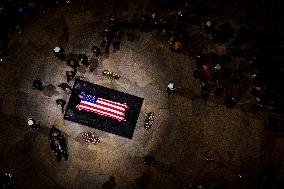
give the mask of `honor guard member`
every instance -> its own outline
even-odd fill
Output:
[[[33,81],[32,88],[34,90],[38,90],[42,91],[43,89],[42,83],[40,79],[37,78],[37,79]]]
[[[53,50],[53,55],[60,60],[63,61],[65,60],[65,52],[63,48],[59,47],[55,47]]]
[[[78,60],[80,65],[85,65],[86,67],[90,65],[89,64],[88,57],[84,54],[79,54],[78,56]]]

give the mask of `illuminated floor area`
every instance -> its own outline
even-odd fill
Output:
[[[10,55],[6,62],[0,66],[2,110],[1,115],[0,165],[12,172],[20,185],[24,188],[115,188],[123,189],[146,188],[161,188],[165,189],[188,188],[191,183],[200,184],[210,187],[227,182],[229,188],[257,188],[257,178],[268,164],[279,160],[284,154],[283,148],[284,140],[264,130],[265,112],[257,114],[249,112],[247,99],[232,109],[228,109],[220,102],[224,100],[210,96],[207,104],[199,97],[198,84],[192,75],[195,65],[192,57],[183,53],[178,54],[167,49],[166,40],[162,41],[153,34],[145,32],[132,32],[137,36],[135,40],[128,40],[127,36],[123,37],[119,51],[103,57],[93,73],[84,68],[79,68],[76,78],[144,98],[142,107],[132,140],[64,120],[60,108],[54,101],[60,97],[68,101],[69,95],[56,86],[66,80],[64,72],[71,69],[52,56],[52,49],[58,45],[64,47],[67,53],[85,53],[93,61],[91,46],[101,44],[103,27],[109,12],[115,8],[106,3],[100,3],[96,8],[74,5],[54,9],[36,19],[21,35],[15,37],[11,45]],[[61,130],[68,139],[69,157],[67,162],[57,162],[49,147],[48,133],[52,124]],[[95,132],[101,142],[96,146],[81,141],[80,134],[85,131]],[[28,116],[40,121],[43,128],[38,132],[30,130],[25,126],[25,120]],[[143,126],[146,112],[155,112],[156,116],[153,127],[146,131]],[[40,77],[46,87],[43,92],[31,90],[32,80]],[[120,73],[121,78],[115,81],[111,81],[102,75],[103,69]],[[176,82],[177,90],[175,94],[169,96],[165,90],[169,80]],[[147,154],[155,155],[156,161],[150,166],[145,166],[142,161]],[[68,26],[70,37],[62,36],[62,26]],[[125,11],[120,17],[126,16]],[[123,10],[123,6],[117,8]]]
[[[70,121],[84,125],[93,128],[97,129],[120,136],[132,139],[138,118],[140,114],[143,102],[143,98],[132,95],[97,85],[81,80],[75,80],[72,93],[69,98],[68,104],[65,109],[64,119]],[[82,94],[92,95],[90,97],[93,101],[96,97],[96,105],[99,100],[100,102],[97,104],[101,105],[101,103],[100,98],[110,100],[112,101],[108,105],[115,105],[115,103],[120,103],[120,105],[124,104],[127,108],[122,109],[123,113],[123,119],[115,117],[113,117],[97,114],[102,112],[95,110],[95,114],[94,111],[90,111],[78,110],[78,104],[81,104],[81,100],[78,94]],[[114,110],[121,110],[119,106],[112,109]],[[112,115],[120,115],[115,111]],[[85,104],[82,106],[89,108],[89,103],[86,107]],[[110,106],[103,106],[103,108],[108,107]],[[107,113],[112,113],[107,110]],[[102,110],[100,105],[100,110]],[[105,102],[103,105],[106,105]]]

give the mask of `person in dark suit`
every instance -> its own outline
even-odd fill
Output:
[[[155,157],[151,155],[147,155],[147,157],[146,155],[143,162],[145,165],[149,165],[154,162],[155,158]]]
[[[32,89],[34,90],[38,90],[42,91],[43,89],[42,83],[40,79],[38,79],[38,78],[34,80],[32,85]]]
[[[39,130],[40,128],[40,124],[35,121],[36,120],[32,118],[28,118],[28,122],[27,123],[30,128],[34,130]]]
[[[66,71],[67,82],[69,83],[71,79],[74,79],[76,74],[74,71]]]
[[[233,96],[228,98],[227,98],[225,102],[226,107],[229,108],[233,108],[238,102],[240,100]]]
[[[211,21],[209,20],[208,19],[205,23],[205,27],[204,30],[205,28],[205,33],[208,34],[210,34],[214,32],[215,30],[215,29]]]
[[[64,113],[64,106],[66,105],[66,101],[62,99],[57,99],[56,102],[56,104],[61,106],[62,110],[62,113]]]
[[[90,65],[89,64],[88,57],[84,54],[79,54],[78,57],[79,66],[81,63],[81,65],[85,65],[86,67]]]
[[[62,83],[57,86],[63,89],[61,90],[68,91],[66,92],[71,93],[72,89],[67,83]]]
[[[68,159],[67,145],[65,137],[61,135],[61,136],[58,137],[59,144],[60,148],[60,152],[63,157],[64,157],[65,161],[69,160]]]
[[[61,47],[55,47],[53,50],[53,55],[57,58],[62,61],[64,61],[66,57],[65,52],[65,50]]]
[[[99,57],[102,53],[101,54],[101,49],[97,46],[93,46],[92,49],[93,54],[94,53],[96,57]]]
[[[49,141],[50,141],[54,138],[61,135],[61,131],[53,125],[52,126],[49,133]]]

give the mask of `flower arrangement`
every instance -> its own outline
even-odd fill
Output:
[[[146,113],[146,117],[145,126],[144,124],[145,129],[150,129],[152,127],[154,120],[155,116],[154,112],[148,112],[150,113]]]
[[[95,135],[89,132],[85,132],[81,134],[82,139],[86,142],[94,144],[98,144],[100,141]]]
[[[116,80],[120,78],[120,75],[114,72],[111,72],[107,70],[106,70],[102,72],[103,76],[105,76],[109,78],[111,80]]]

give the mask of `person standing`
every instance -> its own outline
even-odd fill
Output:
[[[66,71],[67,82],[69,83],[71,79],[74,79],[76,74],[74,71]]]
[[[233,96],[228,98],[227,98],[225,102],[226,107],[229,108],[233,108],[238,102],[240,100]]]
[[[53,49],[53,53],[54,57],[58,58],[59,60],[64,61],[66,56],[65,55],[65,50],[61,47],[56,47]]]
[[[206,101],[209,95],[209,83],[206,81],[201,81],[200,84],[200,88],[201,98],[203,98],[206,103]]]
[[[51,141],[55,138],[61,135],[61,131],[53,125],[52,126],[49,133],[49,141]]]
[[[56,104],[61,106],[62,110],[62,113],[64,113],[64,106],[66,105],[66,101],[62,99],[57,99],[56,102]]]
[[[208,19],[205,23],[205,32],[206,34],[210,34],[214,32],[215,30],[214,26],[213,26],[211,21],[209,20]]]
[[[62,135],[61,134],[58,138],[59,143],[60,147],[60,152],[63,157],[64,157],[65,161],[69,160],[68,159],[68,154],[67,149],[68,149],[65,137]]]
[[[207,81],[211,80],[212,76],[208,65],[204,64],[203,66],[202,64],[201,73],[202,81],[203,79]]]
[[[60,130],[53,126],[51,127],[49,134],[49,139],[50,145],[52,152],[56,155],[58,162],[61,162],[63,156],[67,162],[68,157],[67,146],[67,145],[65,137],[62,135]]]
[[[36,122],[33,118],[28,118],[28,119],[27,123],[30,128],[34,130],[39,130],[40,128],[40,124]]]
[[[101,54],[101,49],[97,46],[93,46],[91,50],[92,50],[92,52],[96,55],[94,56],[99,57],[102,53]]]
[[[57,86],[62,88],[62,90],[69,92],[67,93],[71,93],[72,89],[67,83],[62,83],[59,85]]]
[[[42,91],[43,89],[42,83],[40,79],[38,78],[34,80],[32,85],[32,89],[35,90],[37,90]]]
[[[58,139],[56,139],[58,138],[54,139],[50,142],[50,146],[52,151],[55,155],[57,159],[58,162],[60,163],[62,159],[62,156],[60,150],[60,145]]]
[[[143,162],[145,165],[149,165],[154,162],[155,158],[155,157],[151,155],[147,155],[147,157],[146,155]]]
[[[85,65],[87,68],[89,65],[88,57],[84,54],[80,54],[79,53],[78,58],[79,65]]]
[[[167,90],[168,94],[170,94],[174,93],[176,89],[175,84],[171,81],[170,80],[167,86]]]

